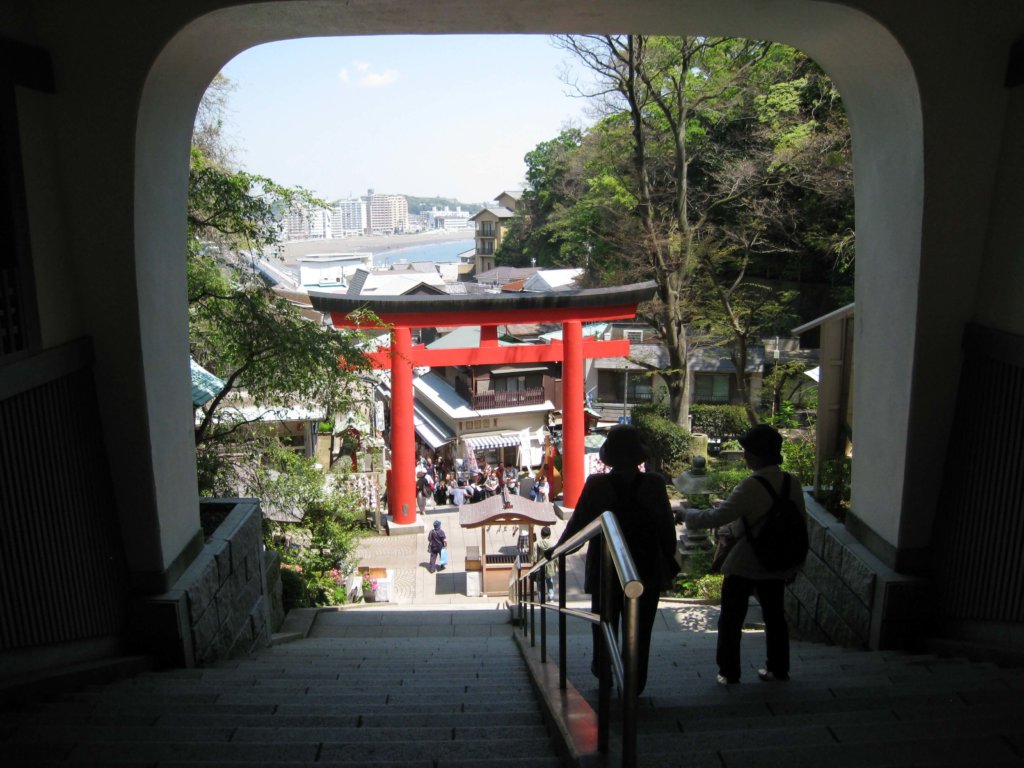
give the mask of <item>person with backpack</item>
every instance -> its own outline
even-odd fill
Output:
[[[533,563],[539,563],[543,558],[548,557],[548,552],[554,548],[555,544],[551,538],[552,532],[550,526],[543,526],[540,531],[541,537],[534,543]],[[549,558],[544,568],[544,588],[547,601],[555,601],[554,577],[557,567],[557,563]]]
[[[434,520],[432,524],[432,529],[427,535],[427,549],[429,557],[428,571],[433,574],[438,570],[444,570],[447,564],[446,550],[447,546],[447,542],[446,535],[441,526],[441,520]]]
[[[726,528],[721,535],[734,537],[735,542],[720,568],[724,575],[718,633],[716,661],[718,666],[717,683],[725,685],[739,683],[741,676],[740,643],[750,596],[756,592],[764,617],[767,660],[758,671],[759,678],[765,682],[788,680],[790,671],[789,637],[784,610],[784,585],[795,577],[807,555],[806,513],[802,489],[798,480],[780,469],[782,437],[778,431],[766,424],[758,424],[739,439],[745,462],[753,473],[740,482],[726,500],[714,509],[687,509],[685,519],[686,528]]]
[[[416,490],[418,511],[420,515],[425,514],[427,503],[433,492],[431,479],[422,469],[417,472]]]
[[[562,544],[606,511],[614,511],[644,588],[639,600],[638,675],[638,693],[643,691],[646,683],[651,639],[661,591],[666,589],[679,569],[675,556],[677,542],[674,522],[664,478],[654,473],[641,472],[638,467],[651,457],[635,426],[618,425],[611,428],[599,454],[602,462],[613,469],[608,473],[592,475],[588,478],[558,544]],[[595,539],[588,544],[585,567],[584,590],[592,595],[592,610],[597,611],[601,605],[601,542]],[[616,588],[608,597],[616,637],[623,606],[622,591]],[[591,669],[596,676],[599,672],[598,656],[604,646],[599,627],[592,626],[594,655]]]

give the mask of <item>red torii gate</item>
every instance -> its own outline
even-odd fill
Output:
[[[374,367],[391,370],[391,483],[388,490],[389,508],[394,524],[413,524],[416,519],[415,488],[415,450],[413,368],[418,366],[487,365],[518,363],[562,362],[563,438],[563,504],[574,507],[584,484],[584,358],[629,356],[629,340],[600,341],[582,338],[582,323],[635,318],[638,303],[653,298],[657,284],[650,282],[619,287],[536,293],[505,293],[501,294],[366,296],[309,291],[313,308],[330,314],[335,328],[390,328],[392,346],[369,355]],[[424,345],[412,346],[411,328],[463,326],[481,326],[480,347],[474,348],[428,350]],[[497,325],[560,321],[564,338],[551,344],[498,347]],[[373,312],[381,323],[373,326],[357,314],[360,310]]]

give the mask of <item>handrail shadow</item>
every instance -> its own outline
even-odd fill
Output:
[[[613,678],[622,699],[622,767],[630,768],[636,765],[638,697],[639,600],[644,588],[614,512],[607,511],[571,538],[551,550],[549,556],[524,571],[521,562],[517,559],[515,574],[509,584],[509,602],[532,648],[536,646],[538,622],[540,634],[540,664],[547,664],[547,614],[552,611],[558,613],[558,688],[564,692],[567,688],[567,618],[572,616],[599,628],[600,643],[595,661],[599,680],[597,750],[608,755],[611,729],[611,693]],[[601,545],[601,587],[596,611],[567,607],[566,557],[596,537]],[[547,603],[543,581],[545,566],[556,557],[559,577],[557,606]],[[618,645],[616,628],[613,624],[612,600],[607,598],[617,590],[623,598],[621,653]]]

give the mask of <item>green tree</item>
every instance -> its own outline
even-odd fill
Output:
[[[266,519],[268,543],[290,541],[281,548],[282,561],[296,569],[304,602],[327,605],[345,599],[339,577],[364,515],[356,500],[337,490],[314,463],[281,446],[273,428],[260,421],[262,411],[278,407],[302,406],[322,411],[328,419],[360,391],[353,384],[356,372],[367,366],[357,333],[336,331],[304,316],[298,307],[262,280],[255,264],[259,254],[279,243],[279,212],[298,205],[323,205],[305,189],[284,187],[265,177],[232,167],[221,118],[231,83],[219,76],[209,90],[197,117],[189,176],[187,266],[191,353],[194,359],[225,382],[224,389],[195,413],[195,436],[200,494],[257,496],[274,519],[290,519],[287,533]],[[241,406],[254,406],[258,415],[243,417]]]
[[[279,550],[282,563],[301,575],[302,593],[295,602],[301,605],[336,605],[347,601],[342,576],[352,569],[348,559],[361,531],[363,521],[358,509],[357,500],[331,482],[325,482],[322,473],[310,462],[278,444],[268,448],[261,462],[245,464],[245,486],[258,495],[266,513],[264,520],[264,538],[267,546]]]
[[[610,285],[636,279],[654,279],[659,285],[657,299],[640,314],[660,331],[670,355],[665,372],[674,421],[685,425],[688,411],[688,356],[695,345],[726,341],[733,350],[737,371],[743,371],[748,346],[759,334],[777,329],[789,318],[795,291],[784,292],[777,283],[781,279],[816,277],[819,271],[790,265],[816,264],[822,251],[837,265],[836,252],[849,259],[852,215],[848,135],[837,94],[812,61],[785,46],[737,39],[583,35],[558,37],[559,44],[590,74],[593,85],[579,91],[601,107],[604,116],[576,141],[547,142],[527,156],[535,215],[518,241],[527,244],[545,240],[564,258],[575,255],[577,265],[588,266],[593,282]],[[574,255],[568,244],[582,243]]]
[[[193,146],[189,188],[187,269],[191,352],[194,359],[227,383],[221,392],[198,410],[195,429],[196,446],[212,444],[215,452],[243,426],[259,419],[242,419],[236,407],[243,400],[265,408],[301,405],[320,408],[328,416],[346,404],[353,370],[366,366],[358,334],[337,332],[307,320],[295,305],[269,288],[255,268],[255,256],[279,240],[279,212],[298,202],[317,203],[307,191],[283,187],[264,177],[229,168],[211,160]],[[211,456],[203,456],[204,464],[211,464]]]

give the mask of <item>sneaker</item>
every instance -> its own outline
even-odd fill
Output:
[[[785,681],[789,681],[789,676],[777,674],[765,668],[758,669],[758,676],[760,680],[766,682]]]
[[[719,673],[716,677],[717,683],[724,686],[739,684],[739,678],[728,678],[720,674]]]

